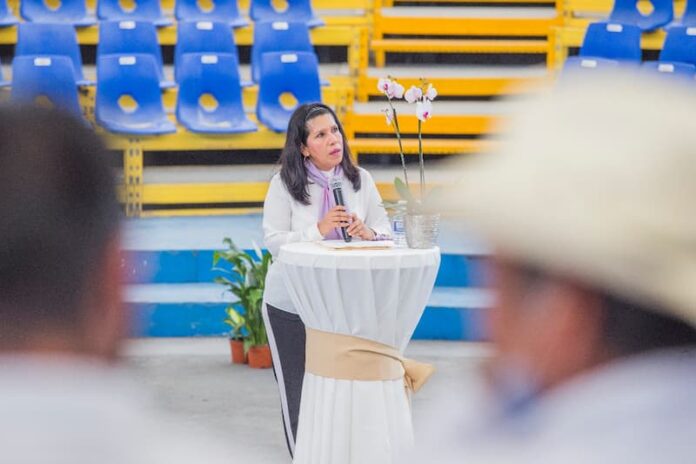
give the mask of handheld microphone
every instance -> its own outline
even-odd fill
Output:
[[[339,176],[334,176],[329,179],[329,185],[333,193],[334,198],[336,206],[345,206],[345,205],[342,193],[342,180]],[[352,238],[347,232],[347,227],[340,227],[341,234],[345,242],[351,242]]]

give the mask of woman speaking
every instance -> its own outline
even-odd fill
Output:
[[[390,225],[378,191],[369,173],[353,164],[343,129],[334,112],[328,106],[318,103],[299,106],[290,118],[285,144],[280,159],[280,172],[271,179],[264,205],[263,222],[265,245],[273,256],[277,256],[280,247],[286,243],[340,238],[340,228],[345,227],[349,236],[365,240],[378,240],[390,237]],[[264,298],[264,317],[272,352],[274,368],[280,391],[283,420],[289,451],[293,454],[297,429],[305,361],[305,328],[297,313],[285,287],[279,265],[272,264],[267,276]],[[341,178],[345,206],[336,206],[329,185],[329,178]]]

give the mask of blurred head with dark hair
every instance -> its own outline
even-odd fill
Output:
[[[126,322],[120,295],[120,263],[118,237],[119,213],[114,182],[101,140],[80,122],[56,110],[12,106],[0,108],[0,249],[0,351],[59,352],[77,353],[109,358],[115,356],[118,345],[125,334]]]

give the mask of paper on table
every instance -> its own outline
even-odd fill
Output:
[[[316,242],[325,247],[336,250],[384,250],[393,248],[395,244],[391,241],[358,241],[346,242],[338,240],[331,240],[325,241]]]

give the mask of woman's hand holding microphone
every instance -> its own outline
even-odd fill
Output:
[[[336,228],[347,227],[348,234],[353,237],[358,237],[364,240],[373,240],[375,236],[374,232],[368,227],[364,223],[355,213],[347,214],[345,206],[336,206],[328,211],[326,215],[319,221],[318,226],[320,233],[324,237],[330,233],[332,229]]]

